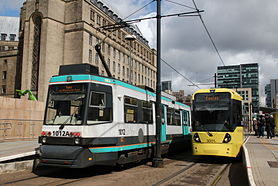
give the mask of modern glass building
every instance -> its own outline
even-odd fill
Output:
[[[271,107],[274,108],[278,108],[277,100],[278,90],[278,79],[271,79],[270,82],[271,98],[270,96],[271,103]]]
[[[268,107],[272,107],[271,98],[271,84],[267,84],[265,87],[266,102],[266,106]]]
[[[253,112],[258,112],[259,110],[259,70],[258,63],[253,63],[249,64],[245,64],[226,66],[221,66],[217,67],[217,87],[222,88],[229,88],[233,89],[242,88],[251,88],[252,90],[252,98]]]

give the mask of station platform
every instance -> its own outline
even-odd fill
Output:
[[[0,141],[0,163],[4,161],[20,158],[33,155],[35,154],[35,148],[37,148],[39,146],[38,139],[9,139],[11,140],[6,140]]]
[[[266,139],[266,137],[261,138],[257,138],[257,136],[250,136],[244,146],[245,157],[248,177],[250,185],[253,186],[253,185],[260,186],[262,185],[267,186],[271,186],[278,185],[278,176],[277,178],[278,172],[278,137],[275,137],[271,139]]]

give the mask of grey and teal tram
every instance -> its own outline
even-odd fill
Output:
[[[77,168],[81,168],[96,165],[110,165],[123,164],[141,160],[152,157],[155,143],[155,133],[156,129],[155,122],[156,117],[155,104],[156,94],[148,89],[138,87],[116,79],[100,76],[97,73],[98,69],[88,64],[81,64],[79,65],[65,65],[60,67],[59,75],[51,77],[50,81],[46,105],[45,115],[41,135],[39,139],[40,146],[37,150],[38,159],[38,165]],[[162,96],[162,106],[160,111],[162,116],[161,139],[161,145],[162,153],[167,153],[169,150],[183,148],[188,144],[191,138],[190,133],[191,124],[190,119],[190,107],[184,104],[175,101],[166,96]]]

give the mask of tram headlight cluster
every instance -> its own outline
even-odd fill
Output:
[[[227,132],[224,138],[223,143],[227,143],[231,141],[231,135],[228,133]]]
[[[197,142],[201,142],[200,138],[198,134],[199,133],[195,133],[193,137],[194,141]]]

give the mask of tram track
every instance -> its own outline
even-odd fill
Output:
[[[0,186],[5,185],[35,185],[46,186],[58,185],[60,186],[65,185],[90,184],[99,185],[97,184],[106,185],[124,185],[128,183],[135,185],[133,186],[142,185],[151,185],[155,186],[176,185],[204,185],[213,186],[217,184],[222,174],[229,165],[230,162],[213,158],[198,158],[182,153],[183,154],[174,155],[164,159],[164,169],[156,169],[151,167],[151,162],[146,163],[128,165],[124,168],[92,167],[78,170],[72,169],[57,169],[50,168],[45,169],[43,168],[39,174],[35,174],[26,172],[21,175],[12,176],[1,183]],[[149,180],[144,180],[147,176]],[[135,179],[137,183],[134,183]]]
[[[231,165],[231,163],[225,164],[216,164],[197,162],[191,164],[184,168],[172,174],[168,177],[164,179],[163,179],[152,185],[155,186],[164,186],[173,185],[177,186],[192,185],[201,185],[212,186],[216,185],[224,171]]]

